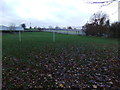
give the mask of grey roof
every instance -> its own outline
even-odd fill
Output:
[[[8,26],[0,25],[0,30],[10,30],[10,28]],[[17,26],[16,25],[15,30],[23,30],[25,29],[19,26]]]

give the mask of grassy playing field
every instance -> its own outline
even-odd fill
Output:
[[[10,56],[8,55],[13,55],[15,57],[23,56],[30,53],[31,51],[36,52],[42,50],[48,51],[47,47],[48,48],[52,48],[51,49],[55,47],[62,48],[67,47],[65,48],[69,47],[69,48],[73,46],[82,46],[80,45],[86,46],[86,45],[91,48],[93,47],[95,48],[97,46],[102,46],[100,47],[107,46],[109,49],[109,46],[117,47],[115,46],[118,45],[118,40],[116,39],[111,39],[96,37],[92,37],[80,36],[72,35],[56,34],[55,37],[55,44],[53,41],[53,35],[52,33],[40,32],[30,32],[28,33],[22,33],[22,42],[19,42],[19,34],[6,34],[4,35],[3,33],[3,56],[5,55]]]
[[[118,55],[118,41],[119,40],[110,38],[90,37],[83,36],[73,35],[55,34],[55,42],[53,42],[53,34],[48,32],[26,32],[21,34],[22,38],[22,40],[20,43],[19,38],[19,34],[3,34],[2,40],[3,66],[3,88],[21,88],[19,87],[28,88],[33,88],[56,87],[54,88],[61,87],[66,87],[64,88],[72,87],[85,88],[83,87],[90,88],[90,87],[94,88],[98,87],[103,88],[103,87],[108,88],[120,88],[119,85],[120,81],[118,77],[119,76],[118,71],[120,71],[119,66],[120,65]]]

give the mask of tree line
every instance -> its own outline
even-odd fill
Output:
[[[26,28],[26,24],[22,23],[24,24],[19,25],[23,28],[25,29],[23,30],[42,30],[40,31],[47,29],[47,28],[43,28],[35,26],[36,27],[31,27],[31,26],[28,28]],[[48,28],[51,29],[62,29],[62,28],[58,26],[54,27],[50,26]],[[73,28],[70,26],[66,27],[63,27],[63,29],[75,29],[77,28]],[[12,25],[11,27],[13,27]]]
[[[109,37],[113,37],[118,38],[120,35],[120,22],[115,22],[111,24],[110,23],[110,19],[109,21],[108,15],[102,12],[98,12],[94,14],[93,14],[90,19],[90,22],[85,24],[82,28],[83,32],[85,32],[86,36],[99,36],[102,37],[100,36]]]

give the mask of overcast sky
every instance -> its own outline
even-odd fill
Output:
[[[105,1],[103,0],[0,0],[0,25],[9,25],[12,23],[14,23],[16,25],[20,25],[21,23],[25,23],[27,27],[29,27],[31,22],[32,27],[33,26],[37,26],[41,27],[54,26],[52,27],[59,26],[80,26],[84,25],[87,21],[89,21],[91,15],[95,13],[95,12],[102,11],[108,14],[111,21],[112,22],[117,21],[118,19],[118,6],[117,2],[115,2],[108,6],[105,6],[101,8],[100,7],[101,4],[89,4],[85,2],[92,1]]]

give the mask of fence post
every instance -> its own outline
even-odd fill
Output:
[[[21,33],[19,29],[19,42],[21,42]]]

